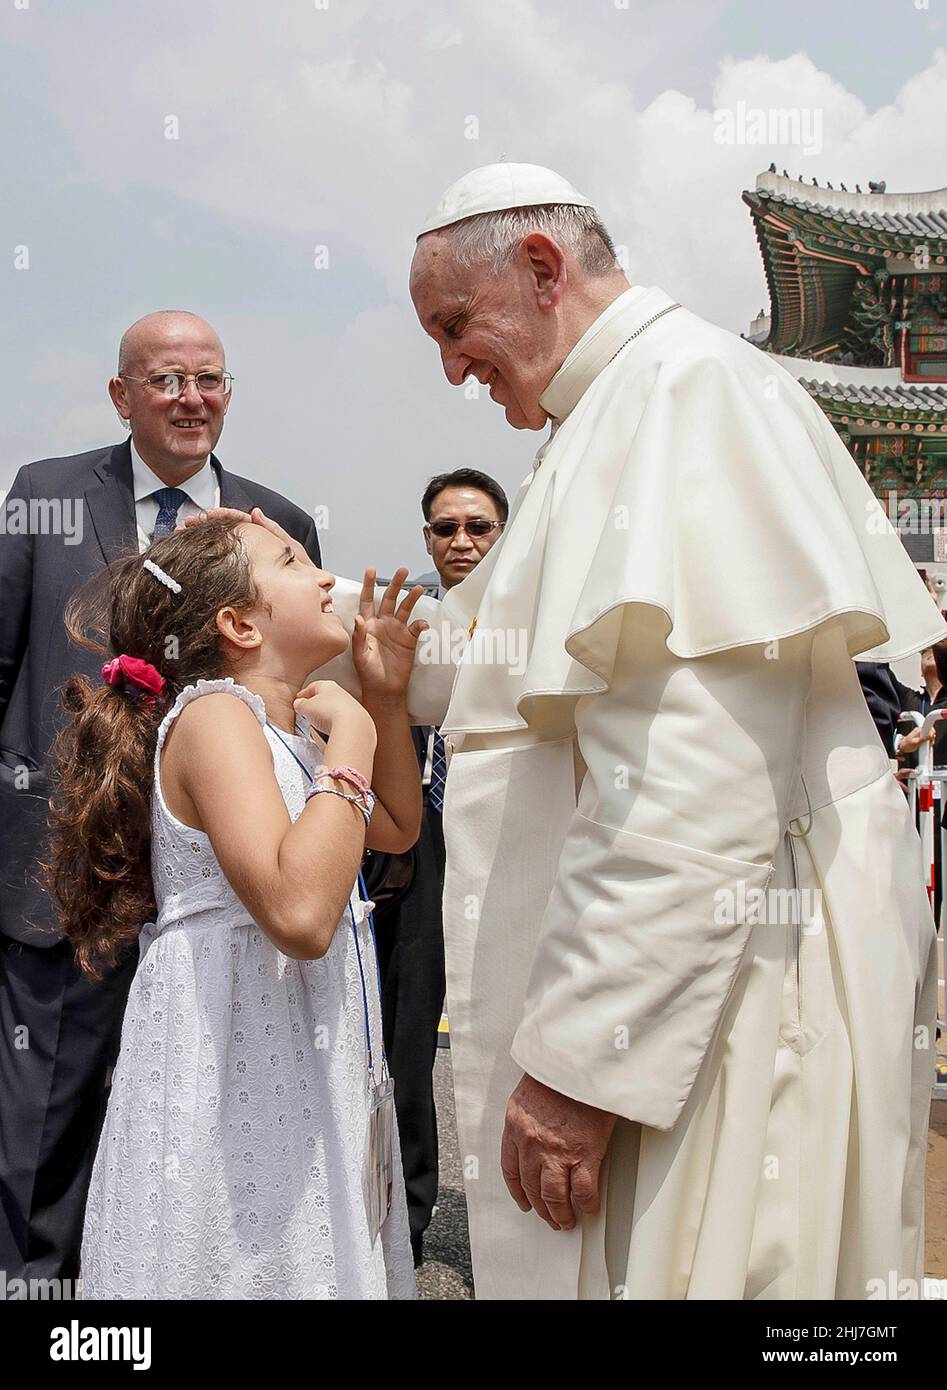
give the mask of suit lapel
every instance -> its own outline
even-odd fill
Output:
[[[222,468],[216,459],[212,454],[211,461],[218,474],[220,489],[220,506],[228,507],[250,512],[256,504],[239,480]]]
[[[126,440],[112,449],[110,455],[93,469],[97,480],[85,490],[85,506],[106,563],[111,563],[138,547],[138,536],[133,484],[130,442]],[[217,474],[220,487],[220,505],[249,512],[255,503],[238,479],[223,469],[212,453],[211,464]]]
[[[86,510],[92,522],[96,537],[106,563],[110,563],[137,547],[137,527],[134,502],[130,442],[126,440],[113,448],[109,456],[94,468],[96,479],[85,491],[84,497]]]

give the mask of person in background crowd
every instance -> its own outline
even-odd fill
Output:
[[[913,689],[895,679],[895,685],[900,703],[899,712],[916,711],[925,716],[930,712],[939,695],[944,682],[939,670],[934,647],[923,649],[920,655],[922,684],[920,689]],[[898,720],[896,754],[899,766],[898,777],[904,786],[909,771],[917,766],[919,746],[922,741],[915,723],[911,720]],[[919,567],[918,572],[935,601],[939,601],[939,595],[926,571]],[[934,737],[943,732],[937,729]]]
[[[923,688],[918,692],[898,683],[903,699],[902,710],[915,710],[926,715],[947,705],[947,642],[941,642],[921,652]],[[899,768],[897,775],[907,794],[909,773],[918,766],[920,746],[926,741],[934,744],[933,767],[947,766],[947,719],[934,725],[928,736],[922,736],[919,726],[908,720],[901,721],[896,745]],[[943,860],[940,835],[935,835],[933,849],[934,875],[934,891],[931,905],[936,927],[940,931],[943,895]],[[947,1079],[947,1066],[943,1057],[938,1056],[936,1078],[941,1082]],[[940,826],[947,824],[947,811],[942,804]],[[937,1038],[942,1038],[938,1027]]]
[[[942,703],[941,696],[947,676],[947,654],[942,643],[923,650],[920,655],[922,683],[920,689],[914,689],[894,680],[899,700],[899,712],[915,711],[925,716]],[[922,737],[919,726],[911,719],[898,720],[895,748],[898,765],[897,776],[907,795],[909,791],[908,779],[912,770],[918,767],[920,745],[926,741],[934,742],[934,766],[942,765],[947,757],[947,723],[937,724],[927,738]],[[932,906],[935,923],[940,926],[943,893],[941,844],[939,836],[934,839],[934,892]],[[934,601],[939,600],[939,594],[925,570],[918,569]]]
[[[411,730],[423,776],[424,804],[413,885],[399,901],[376,912],[385,1041],[396,1085],[395,1094],[415,1265],[422,1263],[423,1237],[431,1218],[438,1191],[438,1145],[432,1074],[445,989],[445,973],[442,916],[445,856],[442,817],[446,765],[443,741],[434,727],[416,726]],[[439,599],[473,570],[501,537],[509,509],[505,492],[495,480],[475,469],[461,468],[431,479],[422,498],[425,546],[435,565],[439,582],[426,588]]]
[[[930,647],[921,652],[921,669],[922,683],[920,689],[914,689],[895,679],[896,690],[899,697],[899,712],[914,711],[926,716],[938,700],[942,690],[943,682],[939,673],[935,647]],[[913,721],[899,719],[897,751],[899,766],[899,778],[917,764],[917,751],[922,740]]]
[[[902,686],[905,697],[904,710],[914,709],[925,715],[947,706],[947,642],[940,642],[922,652],[922,669],[924,688],[918,692]],[[898,737],[897,754],[900,767],[899,779],[903,781],[908,771],[918,765],[918,751],[924,742],[934,742],[934,767],[947,766],[947,720],[937,723],[927,735],[921,735],[920,727],[906,720],[900,723],[905,732]]]
[[[932,703],[936,699],[942,684],[934,657],[933,648],[926,648],[920,655],[922,684],[919,690],[910,687],[895,679],[895,685],[900,703],[900,712],[916,711],[924,715],[929,713]],[[905,747],[905,737],[917,728],[911,720],[898,720],[898,760],[902,770],[916,765],[918,740],[911,739]],[[935,601],[939,601],[939,595],[925,569],[919,567],[918,572]]]
[[[314,564],[320,565],[319,543],[313,518],[272,490],[224,470],[214,455],[232,394],[223,347],[213,327],[189,311],[161,311],[136,321],[123,336],[108,393],[131,438],[81,454],[32,462],[19,469],[4,504],[7,511],[37,502],[76,517],[75,534],[0,529],[0,1197],[0,1266],[9,1278],[76,1279],[84,1206],[128,989],[139,955],[133,948],[92,982],[77,966],[35,872],[46,838],[48,758],[59,718],[58,688],[77,671],[98,680],[101,658],[71,647],[62,617],[72,591],[137,542],[140,553],[186,518],[219,504],[249,512],[257,504],[299,541]]]

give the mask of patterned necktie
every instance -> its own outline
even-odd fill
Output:
[[[431,773],[428,796],[429,805],[439,812],[443,810],[444,793],[447,769],[444,742],[436,728],[433,739]]]
[[[152,495],[158,502],[159,510],[152,538],[153,542],[167,535],[175,529],[178,511],[183,502],[187,499],[187,495],[182,489],[174,487],[165,487],[155,491]]]

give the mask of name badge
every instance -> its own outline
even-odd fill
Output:
[[[370,1082],[370,1110],[367,1167],[364,1184],[370,1240],[373,1245],[390,1212],[393,1184],[393,1149],[394,1083],[386,1071],[380,1083]]]

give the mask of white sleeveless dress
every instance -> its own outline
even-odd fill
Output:
[[[183,689],[158,730],[152,803],[152,867],[158,915],[140,934],[140,961],[130,991],[107,1113],[93,1169],[81,1246],[83,1298],[168,1299],[408,1299],[416,1296],[397,1128],[393,1140],[394,1181],[391,1213],[372,1247],[362,1180],[370,1120],[364,1003],[355,936],[361,953],[377,1076],[382,1033],[375,958],[366,908],[357,887],[323,959],[298,962],[283,955],[251,918],[217,863],[209,838],[172,817],[161,792],[158,764],[168,728],[187,703],[207,693],[226,691],[251,706],[270,742],[277,779],[292,820],[301,813],[309,782],[292,753],[314,771],[322,751],[307,738],[270,730],[262,698],[230,679],[201,680]]]

